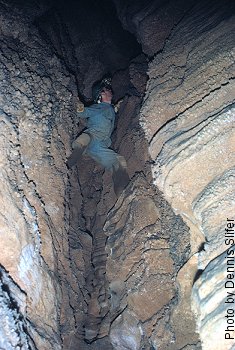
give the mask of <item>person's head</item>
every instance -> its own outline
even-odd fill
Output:
[[[110,88],[104,87],[101,91],[100,93],[101,101],[102,102],[110,103],[111,105],[113,95],[112,90]]]
[[[92,94],[94,102],[98,103],[100,102],[104,102],[111,103],[113,94],[112,92],[111,83],[111,78],[105,78],[100,81],[95,83],[92,88]]]

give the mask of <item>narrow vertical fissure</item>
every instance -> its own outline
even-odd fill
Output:
[[[155,1],[125,1],[25,0],[0,0],[0,127],[0,319],[0,349],[11,350],[17,348],[37,350],[115,350],[208,350],[214,348],[230,350],[235,346],[229,332],[218,332],[227,310],[221,298],[228,258],[234,250],[234,141],[234,4],[233,0],[217,1],[189,0]],[[86,122],[78,118],[78,100],[89,106],[93,103],[93,84],[108,75],[112,77],[113,103],[117,110],[111,148],[126,159],[129,182],[119,195],[115,194],[112,172],[103,168],[85,153],[71,169],[69,162],[73,141],[86,129]]]
[[[114,192],[111,172],[105,171],[98,165],[88,157],[84,156],[72,171],[70,181],[72,185],[70,192],[74,199],[71,203],[70,209],[73,213],[70,224],[73,228],[83,225],[83,232],[90,232],[89,255],[89,262],[84,267],[84,283],[83,287],[86,292],[84,295],[86,302],[86,308],[82,311],[83,313],[80,324],[77,324],[77,328],[75,334],[70,334],[73,339],[70,343],[71,349],[80,343],[84,348],[89,347],[96,349],[105,342],[107,349],[112,349],[111,343],[108,339],[111,324],[114,320],[121,312],[116,310],[111,311],[112,297],[112,293],[109,287],[109,282],[106,275],[106,268],[108,252],[106,244],[108,237],[103,228],[110,210],[115,205],[117,198]],[[134,177],[136,173],[143,174],[150,179],[149,159],[144,135],[139,126],[138,117],[147,79],[146,70],[147,66],[145,56],[141,55],[132,61],[131,67],[124,70],[117,71],[113,76],[114,95],[119,102],[119,109],[117,114],[115,131],[113,135],[113,148],[127,159],[130,169],[130,177]],[[73,190],[77,185],[80,190],[81,196],[79,206],[76,200],[76,195]],[[78,230],[76,240],[81,240],[81,231]],[[130,78],[129,69],[132,69],[132,81]],[[134,79],[138,77],[139,87]],[[120,89],[115,88],[115,84],[119,86],[121,81]],[[125,139],[128,143],[128,149],[126,147]],[[139,151],[143,157],[139,158]],[[74,219],[76,223],[72,222]]]

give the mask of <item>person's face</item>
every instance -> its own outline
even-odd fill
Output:
[[[107,102],[105,101],[109,101],[111,102],[113,95],[111,90],[106,88],[104,88],[101,93],[102,101]]]

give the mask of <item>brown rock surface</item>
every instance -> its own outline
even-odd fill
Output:
[[[233,104],[235,98],[234,89],[234,4],[228,0],[222,8],[220,2],[206,3],[201,1],[194,7],[172,32],[163,50],[152,61],[149,67],[149,79],[143,107],[141,111],[141,122],[149,142],[149,150],[154,163],[152,167],[154,182],[163,192],[164,196],[169,202],[176,214],[180,214],[190,228],[191,236],[191,254],[199,252],[193,267],[194,271],[206,269],[198,279],[197,288],[201,290],[209,284],[213,283],[214,289],[218,289],[224,278],[216,269],[209,269],[211,260],[217,261],[226,248],[224,244],[224,230],[227,218],[233,218],[235,205],[234,198],[234,141],[235,114]],[[205,314],[197,319],[203,349],[232,349],[232,345],[224,340],[223,333],[218,341],[218,331],[221,327],[222,309],[218,307],[211,314],[210,306],[214,299],[213,294],[208,293],[208,297],[202,300],[198,298],[196,302],[198,316],[204,309]],[[182,297],[185,301],[189,299],[193,276],[189,276],[187,294],[184,286],[188,278],[179,276]],[[222,297],[218,293],[217,297],[222,303]],[[211,275],[206,273],[207,265]]]
[[[108,311],[108,297],[105,276],[105,238],[102,228],[106,213],[116,200],[111,189],[112,195],[107,194],[108,202],[100,200],[103,183],[101,168],[85,157],[78,167],[68,173],[66,165],[66,158],[71,152],[70,144],[79,130],[76,125],[73,96],[78,96],[73,69],[78,81],[85,80],[85,85],[78,86],[88,97],[93,82],[105,72],[126,67],[130,55],[139,51],[138,45],[132,40],[133,47],[128,46],[129,54],[125,52],[125,42],[120,42],[116,33],[107,31],[108,22],[116,32],[123,31],[119,22],[107,17],[106,24],[99,17],[102,11],[97,16],[90,14],[100,24],[96,34],[102,44],[102,35],[106,35],[113,49],[107,49],[105,42],[103,47],[107,51],[103,58],[98,55],[95,44],[88,44],[81,21],[75,23],[67,17],[68,13],[63,13],[65,22],[69,20],[68,33],[64,30],[63,19],[50,11],[51,4],[44,4],[43,0],[37,6],[29,1],[17,3],[0,1],[1,17],[1,92],[1,118],[2,122],[1,135],[1,214],[0,221],[2,234],[0,244],[1,251],[0,262],[26,295],[27,324],[29,333],[39,349],[60,349],[63,343],[65,348],[80,346],[85,349],[89,346],[84,343],[84,337],[92,341],[98,336],[103,337],[108,334],[110,323],[101,321]],[[106,338],[99,343],[95,342],[92,348],[100,347],[113,348]],[[47,19],[56,18],[56,31],[44,21],[46,12]],[[104,186],[112,187],[110,174],[104,174]],[[48,29],[46,38],[39,35],[34,23],[41,29]],[[140,61],[132,64],[134,78]],[[80,60],[80,66],[74,58],[74,49]],[[142,90],[146,80],[146,76],[139,85]],[[48,40],[52,42],[57,54],[48,44]],[[86,58],[94,53],[95,57],[90,61]],[[69,35],[74,43],[74,48],[69,40]],[[87,24],[91,31],[94,25]],[[86,4],[83,11],[90,5]],[[75,33],[79,26],[80,32]],[[66,53],[63,44],[68,49]],[[84,15],[79,13],[80,19]]]
[[[220,303],[224,296],[225,261],[224,230],[227,217],[233,218],[234,200],[234,31],[233,2],[226,0],[222,7],[219,1],[204,2],[188,1],[114,1],[120,18],[125,28],[135,34],[145,53],[153,58],[145,58],[132,38],[129,47],[119,35],[123,31],[117,19],[112,16],[100,17],[107,3],[84,3],[44,1],[0,1],[0,89],[1,148],[0,165],[0,252],[0,314],[3,319],[0,329],[0,347],[9,350],[20,346],[24,349],[80,349],[193,350],[201,348],[190,303],[196,315],[203,349],[232,350],[232,341],[224,343],[218,335],[223,323],[223,314],[227,308]],[[131,182],[117,202],[113,190],[111,174],[85,156],[71,172],[66,168],[66,159],[71,151],[71,142],[84,125],[77,127],[74,102],[79,90],[87,99],[91,94],[92,83],[108,71],[115,72],[113,82],[115,102],[121,99],[112,146],[127,159]],[[129,63],[130,58],[135,53],[139,55]],[[149,63],[149,81],[145,74]],[[180,214],[191,230],[181,221]]]
[[[184,1],[186,0],[170,1],[164,2],[160,0],[154,1],[130,1],[132,0],[124,1],[114,0],[120,20],[122,21],[124,28],[135,34],[139,43],[142,45],[142,49],[145,54],[152,56],[161,50],[164,46],[166,41],[170,35],[172,29],[184,16],[191,7],[194,1]]]
[[[71,90],[76,91],[74,81],[59,60],[40,37],[36,29],[31,25],[30,6],[25,13],[16,6],[12,8],[10,3],[6,6],[1,3],[1,88],[1,151],[1,190],[1,217],[0,264],[7,270],[13,281],[10,288],[15,282],[25,296],[25,314],[27,331],[38,349],[61,349],[60,324],[66,322],[67,330],[75,327],[76,318],[80,319],[85,309],[85,291],[81,292],[77,287],[79,278],[72,273],[70,259],[74,257],[76,248],[68,242],[69,211],[73,204],[69,197],[67,189],[70,180],[67,176],[66,156],[70,151],[70,142],[73,132]],[[81,245],[87,249],[80,253],[78,263],[80,274],[84,276],[92,244],[81,232]],[[84,284],[84,277],[80,277],[80,285]],[[80,190],[75,201],[79,202]],[[70,225],[76,224],[71,218]],[[69,237],[72,242],[72,233]]]
[[[18,287],[3,268],[0,268],[0,317],[1,321],[0,334],[0,347],[3,349],[11,350],[19,348],[26,349],[31,349],[36,350],[33,340],[28,333],[27,327],[26,314],[26,296],[24,292]]]
[[[148,347],[154,344],[160,349],[178,349],[178,347],[170,347],[175,335],[174,325],[168,320],[173,309],[177,294],[177,286],[175,282],[177,264],[182,265],[188,253],[186,244],[183,251],[175,255],[182,236],[187,239],[186,228],[173,214],[162,198],[160,193],[155,191],[148,183],[144,175],[140,175],[134,177],[132,182],[127,188],[110,212],[104,228],[108,236],[107,249],[108,254],[106,272],[110,287],[111,303],[110,317],[115,320],[112,324],[110,336],[114,347],[118,343],[121,349],[128,349],[124,342],[133,342],[133,348],[140,349],[142,345]],[[135,330],[128,341],[123,328],[129,313],[136,319]],[[160,326],[161,322],[163,328],[169,322],[171,326],[169,333],[164,333]],[[188,316],[182,313],[178,315],[178,320],[192,318],[192,313]],[[142,333],[141,345],[137,346],[139,340],[138,326]],[[190,339],[191,343],[197,343],[197,335],[194,340]],[[159,328],[155,326],[159,323]]]
[[[234,348],[235,329],[234,324],[234,297],[234,293],[235,291],[233,282],[235,278],[228,278],[228,265],[234,269],[234,258],[232,266],[230,258],[230,265],[227,264],[228,258],[227,251],[210,262],[199,279],[196,282],[193,288],[193,307],[195,312],[198,317],[197,320],[198,328],[202,341],[202,347],[206,349],[214,349],[216,343],[216,349],[221,350],[230,350]],[[235,250],[234,244],[229,250]],[[225,283],[227,283],[227,288],[225,288]]]

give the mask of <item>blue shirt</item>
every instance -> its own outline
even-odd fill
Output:
[[[79,118],[87,119],[87,128],[85,132],[89,133],[95,139],[105,141],[109,143],[108,147],[112,143],[110,138],[114,128],[115,116],[115,112],[113,107],[110,103],[102,102],[98,104],[94,104],[89,107],[85,107],[84,111],[78,114]]]
[[[91,157],[97,162],[103,166],[107,169],[110,169],[114,166],[118,164],[118,154],[111,149],[107,148],[111,145],[111,135],[113,131],[114,127],[115,117],[115,112],[113,107],[111,104],[104,102],[98,104],[94,104],[89,107],[85,107],[84,111],[78,114],[79,118],[87,119],[87,129],[84,131],[91,136],[91,140],[89,144],[86,149],[85,153]]]

